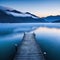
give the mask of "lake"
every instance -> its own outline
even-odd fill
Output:
[[[24,33],[25,32],[34,32],[36,35],[36,40],[37,42],[40,46],[42,51],[45,58],[45,60],[60,60],[60,23],[0,23],[0,60],[13,60],[13,58],[16,52],[16,44],[19,45],[22,41]],[[44,54],[45,51],[46,54]]]

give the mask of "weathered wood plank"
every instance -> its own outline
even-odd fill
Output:
[[[35,34],[33,33],[25,33],[23,39],[21,46],[19,46],[18,50],[14,59],[15,60],[44,60],[44,59],[43,55],[39,46],[36,42],[35,38]]]

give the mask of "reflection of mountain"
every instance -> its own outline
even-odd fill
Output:
[[[28,12],[24,13],[18,11],[10,8],[0,6],[0,22],[4,22],[13,23],[17,22],[15,23],[27,23],[30,22],[28,23],[32,22],[30,23],[35,22],[45,22],[44,19],[38,17]]]
[[[60,22],[60,15],[56,15],[58,16],[52,16],[44,17],[44,20],[48,22]]]

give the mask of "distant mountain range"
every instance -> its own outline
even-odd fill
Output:
[[[60,21],[60,15],[56,15],[58,16],[48,16],[43,18],[46,22],[50,22],[59,23]]]
[[[50,22],[51,23],[56,22],[60,22],[60,16],[59,15],[57,16],[50,16],[42,18],[39,17],[34,15],[35,14],[32,14],[28,12],[26,12],[24,13],[11,8],[0,6],[0,23],[40,23],[38,22],[45,23]]]

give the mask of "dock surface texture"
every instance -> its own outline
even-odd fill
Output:
[[[43,53],[42,55],[41,49],[37,43],[35,38],[35,34],[33,33],[25,33],[21,44],[18,48],[17,52],[15,56],[14,60],[44,60]]]

